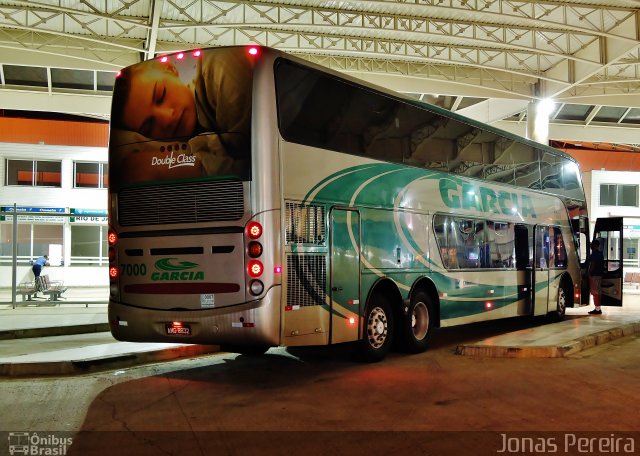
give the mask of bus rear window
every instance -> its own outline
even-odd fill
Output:
[[[123,69],[116,79],[112,104],[110,142],[111,185],[226,176],[245,180],[250,178],[251,136],[250,130],[252,110],[253,61],[243,47],[204,50],[198,53],[179,53],[148,61]]]

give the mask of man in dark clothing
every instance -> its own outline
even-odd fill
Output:
[[[601,297],[601,281],[604,270],[604,258],[602,253],[599,249],[601,243],[597,240],[592,240],[591,247],[592,250],[589,263],[588,271],[590,291],[593,297],[595,307],[594,310],[587,312],[591,315],[598,315],[602,314],[600,305]]]
[[[44,266],[48,266],[49,264],[48,259],[48,255],[45,255],[41,257],[34,261],[32,269],[33,272],[36,280],[38,279]]]

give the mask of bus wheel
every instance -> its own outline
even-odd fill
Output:
[[[433,306],[431,300],[427,292],[419,291],[413,295],[408,307],[404,312],[401,330],[402,330],[402,348],[406,351],[412,353],[419,353],[425,351],[428,345],[428,341],[433,331]]]
[[[557,298],[556,309],[549,314],[550,319],[555,322],[560,321],[564,318],[566,310],[568,298],[566,286],[561,285],[558,290],[558,294]]]
[[[378,295],[371,300],[364,317],[364,333],[360,345],[359,354],[363,361],[370,362],[376,362],[381,360],[386,356],[390,349],[393,337],[393,317],[391,308],[388,298],[383,295]]]

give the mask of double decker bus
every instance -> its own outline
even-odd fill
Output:
[[[216,344],[240,352],[263,352],[270,347],[356,343],[364,360],[380,361],[393,345],[409,352],[422,352],[436,328],[517,316],[564,316],[566,308],[590,302],[586,269],[590,231],[585,196],[577,163],[567,154],[445,110],[400,95],[266,47],[242,46],[206,49],[163,56],[124,69],[115,80],[109,148],[109,234],[110,282],[109,323],[117,340]],[[600,240],[606,263],[602,305],[622,305],[622,219],[599,219],[593,235]]]

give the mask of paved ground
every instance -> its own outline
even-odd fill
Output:
[[[0,339],[5,339],[0,345],[0,376],[26,376],[80,374],[101,370],[129,367],[138,364],[161,361],[183,357],[190,357],[218,351],[218,346],[117,342],[108,331],[106,305],[95,304],[84,306],[63,304],[53,307],[26,307],[0,309]],[[598,317],[586,317],[587,308],[569,309],[565,321],[553,324],[543,324],[544,320],[513,319],[501,322],[485,323],[485,327],[498,331],[490,337],[481,336],[459,343],[456,348],[458,354],[470,356],[495,357],[563,357],[612,340],[640,332],[640,294],[626,294],[624,308],[607,308],[604,314]]]
[[[624,337],[564,358],[490,358],[455,355],[457,345],[482,337],[491,337],[508,328],[482,326],[445,329],[429,351],[418,355],[393,354],[380,364],[354,363],[348,348],[273,349],[260,358],[219,354],[87,375],[53,378],[4,380],[0,406],[6,412],[0,418],[0,429],[16,430],[67,431],[73,442],[67,455],[150,455],[181,454],[210,455],[294,454],[377,455],[494,455],[502,448],[505,437],[513,446],[536,438],[561,447],[555,454],[638,454],[621,451],[580,451],[574,444],[564,451],[564,441],[579,438],[591,439],[632,438],[635,450],[640,444],[637,393],[640,388],[640,366],[637,361],[640,339],[636,336]],[[542,454],[546,452],[517,451],[513,454]]]
[[[565,321],[547,326],[542,320],[512,319],[441,330],[429,351],[418,355],[393,354],[379,364],[354,363],[351,346],[289,349],[275,348],[258,358],[225,353],[204,354],[202,346],[122,343],[95,329],[107,322],[105,306],[0,309],[0,370],[5,373],[0,398],[0,454],[8,452],[9,432],[68,439],[71,445],[53,454],[98,455],[214,454],[219,455],[284,454],[377,454],[492,455],[499,453],[526,454],[635,454],[640,446],[640,416],[637,409],[640,371],[637,354],[640,350],[640,295],[629,295],[623,309],[606,309],[602,316],[587,316],[588,308],[570,310]],[[30,338],[30,331],[66,331],[74,327],[79,330],[93,328],[94,332]]]

